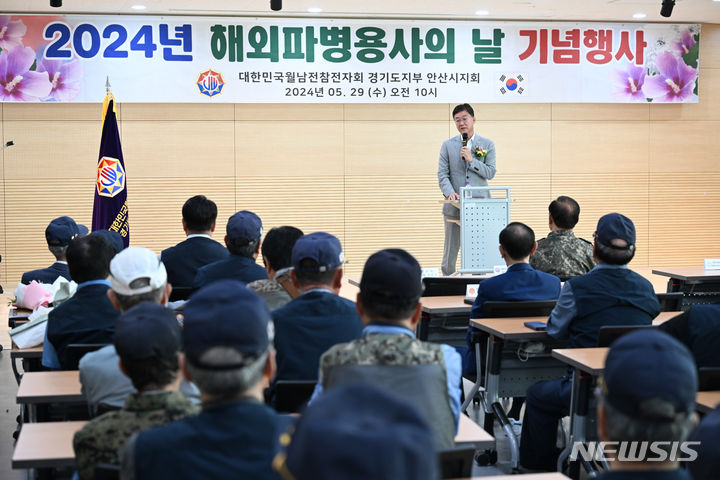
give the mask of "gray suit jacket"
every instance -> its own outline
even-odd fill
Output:
[[[483,158],[474,157],[471,163],[467,164],[460,156],[460,151],[462,147],[462,136],[458,135],[447,140],[442,144],[439,157],[438,172],[439,187],[446,198],[453,193],[460,193],[460,188],[466,186],[466,180],[470,180],[470,186],[487,186],[487,180],[494,178],[496,171],[496,155],[495,146],[493,141],[475,134],[472,140],[472,149],[479,146],[488,151]],[[459,218],[459,210],[452,205],[446,204],[443,207],[443,214],[448,217]],[[488,194],[477,195],[473,195],[487,198]]]

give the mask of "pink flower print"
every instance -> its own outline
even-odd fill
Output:
[[[682,102],[692,97],[697,77],[697,70],[685,64],[681,58],[675,56],[669,52],[663,52],[657,56],[656,63],[658,74],[652,76],[647,78],[643,87],[643,90],[646,96],[660,102]]]
[[[70,101],[78,95],[81,89],[81,82],[83,75],[83,68],[78,60],[74,60],[68,63],[63,63],[59,60],[55,60],[43,59],[38,65],[37,72],[48,72],[48,78],[51,84],[51,90],[48,96],[62,102]]]
[[[697,43],[691,33],[687,30],[683,32],[683,33],[680,41],[674,43],[675,52],[680,56],[689,53],[690,49]]]
[[[14,47],[22,45],[22,37],[26,34],[27,28],[21,20],[17,20],[11,21],[11,17],[8,15],[0,15],[0,48],[6,51],[11,51]]]
[[[617,69],[613,71],[614,88],[613,93],[616,99],[622,101],[646,101],[646,97],[642,90],[646,77],[646,69],[642,66],[638,66],[628,63],[625,70]]]
[[[4,51],[0,53],[0,101],[36,101],[47,96],[50,92],[51,88],[47,72],[37,72],[29,71],[35,60],[35,53],[31,47],[17,46],[8,53]]]

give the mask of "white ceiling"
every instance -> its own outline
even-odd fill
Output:
[[[501,20],[580,20],[626,22],[654,22],[658,21],[720,23],[720,1],[706,0],[677,0],[672,15],[669,19],[660,16],[661,0],[455,0],[451,1],[431,0],[283,0],[283,11],[274,13],[270,9],[270,0],[63,0],[63,8],[49,8],[49,0],[2,0],[2,10],[7,13],[50,13],[54,14],[91,13],[216,16],[220,15],[253,16],[374,17],[398,18],[402,17]],[[309,7],[321,7],[324,12],[311,14],[306,12]],[[148,8],[143,11],[132,10],[131,5],[143,4]],[[632,19],[634,13],[644,13],[648,16],[641,20]],[[474,16],[477,10],[487,10],[489,15],[482,17]]]

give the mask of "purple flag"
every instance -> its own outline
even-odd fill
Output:
[[[127,199],[126,174],[118,128],[113,96],[109,92],[105,99],[103,107],[103,123],[95,190],[92,223],[92,231],[99,230],[110,230],[117,231],[123,239],[125,248],[129,246],[129,229]]]

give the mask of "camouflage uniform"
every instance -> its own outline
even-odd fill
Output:
[[[119,455],[129,437],[136,432],[172,422],[176,420],[200,412],[199,407],[189,402],[182,393],[175,391],[153,394],[130,394],[121,410],[106,413],[92,420],[75,434],[73,443],[76,456],[78,472],[81,479],[90,480],[94,479],[94,466],[99,463],[119,464]]]
[[[571,230],[559,230],[550,232],[546,238],[539,240],[536,252],[530,257],[530,263],[533,268],[559,277],[562,281],[587,273],[595,266],[592,244],[586,240],[576,237]]]
[[[263,279],[259,280],[255,280],[246,286],[257,293],[262,297],[270,311],[272,311],[283,306],[292,300],[292,298],[285,288],[280,283],[274,279]]]
[[[440,344],[422,342],[409,335],[403,334],[369,334],[351,342],[336,345],[323,354],[320,361],[320,376],[323,389],[359,381],[372,384],[398,396],[419,410],[433,430],[436,444],[442,448],[454,445],[455,421],[451,407],[447,386],[448,382],[443,349]]]

